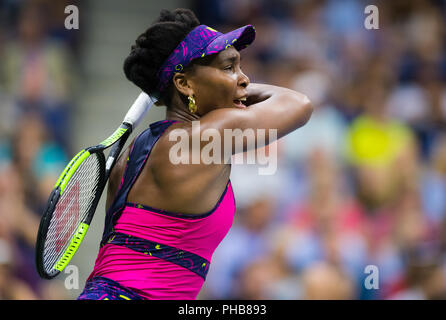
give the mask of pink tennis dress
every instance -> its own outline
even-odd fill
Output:
[[[235,211],[235,200],[230,180],[223,193],[213,209],[200,215],[190,215],[167,211],[140,204],[127,202],[127,196],[147,160],[154,145],[167,128],[176,121],[164,120],[153,123],[137,137],[132,147],[124,174],[113,203],[107,212],[103,237],[93,271],[87,280],[85,287],[78,300],[91,299],[97,300],[110,299],[141,299],[190,300],[196,298],[206,278],[214,251],[226,235],[233,222]]]

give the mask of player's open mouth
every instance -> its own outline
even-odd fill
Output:
[[[246,108],[247,106],[242,102],[246,102],[246,97],[242,98],[233,100],[234,103],[236,107],[241,108]]]

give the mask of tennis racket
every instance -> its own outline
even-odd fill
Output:
[[[128,111],[122,123],[113,134],[99,144],[82,150],[69,162],[58,179],[49,197],[46,209],[41,219],[36,244],[36,266],[39,274],[42,278],[51,279],[58,275],[68,264],[78,249],[85,236],[90,224],[110,173],[126,141],[150,107],[155,103],[157,99],[142,92]],[[103,151],[113,145],[106,161]]]

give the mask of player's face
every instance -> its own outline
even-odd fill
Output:
[[[199,114],[203,115],[215,109],[222,108],[247,108],[243,102],[247,96],[247,92],[246,88],[249,84],[249,78],[242,72],[240,64],[240,54],[234,47],[230,47],[217,54],[204,58],[199,62],[194,64],[193,72],[190,73],[188,81],[194,93],[195,99]]]

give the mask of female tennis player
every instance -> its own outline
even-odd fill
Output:
[[[167,107],[166,119],[152,123],[138,136],[122,154],[110,176],[106,206],[107,211],[103,238],[93,271],[87,280],[85,287],[78,299],[179,299],[190,300],[196,298],[205,280],[214,251],[230,229],[235,213],[234,195],[230,181],[231,164],[226,161],[212,164],[173,164],[169,157],[169,152],[176,141],[170,141],[168,133],[176,129],[185,129],[192,141],[197,129],[191,121],[200,121],[201,132],[209,128],[217,130],[223,138],[225,129],[277,129],[277,139],[306,124],[312,112],[311,103],[305,95],[285,88],[270,85],[250,83],[249,79],[241,70],[239,52],[255,40],[255,28],[249,25],[224,34],[200,23],[192,11],[185,9],[178,9],[171,11],[163,10],[156,22],[137,38],[124,64],[126,77],[148,94],[160,96],[160,102]],[[200,149],[209,142],[201,142]],[[221,139],[222,151],[225,142]]]

